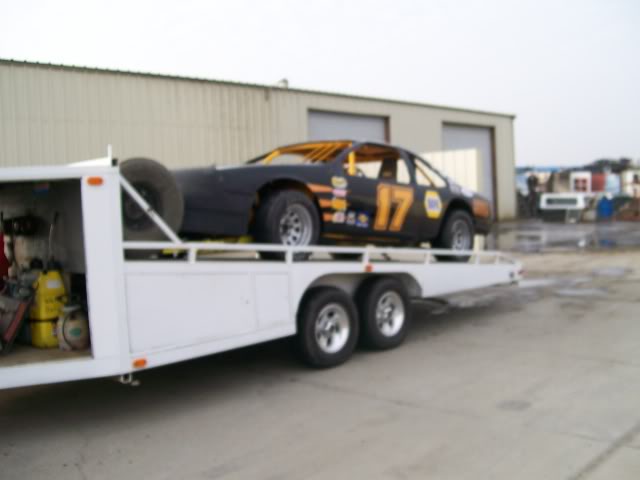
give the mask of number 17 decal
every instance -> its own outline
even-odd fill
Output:
[[[399,232],[402,228],[410,208],[413,203],[414,191],[412,187],[404,187],[386,184],[379,184],[377,188],[377,208],[374,226],[374,230],[383,231],[388,230],[394,232]],[[397,206],[389,224],[389,220],[392,203],[397,205]]]

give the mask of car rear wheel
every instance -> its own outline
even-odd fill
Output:
[[[282,190],[270,195],[259,207],[256,213],[255,235],[258,241],[263,243],[278,244],[289,246],[303,246],[317,244],[319,236],[320,224],[318,213],[312,201],[302,192],[295,190]],[[268,252],[262,251],[259,256],[268,259],[284,259],[284,254],[280,252]],[[296,253],[293,257],[297,260],[308,258],[310,253]]]
[[[411,320],[411,309],[410,300],[405,288],[397,279],[381,277],[366,281],[358,290],[357,299],[358,310],[360,315],[362,336],[363,343],[368,347],[374,349],[389,349],[399,346],[405,339]]]
[[[314,367],[325,368],[336,366],[346,361],[354,351],[357,341],[359,329],[357,310],[350,296],[341,290],[333,287],[319,287],[311,290],[307,293],[301,304],[298,314],[298,330],[296,341],[299,353],[305,362]]]
[[[458,251],[463,250],[472,250],[474,245],[474,240],[475,232],[472,218],[469,213],[464,210],[455,210],[446,217],[440,233],[437,239],[433,243],[434,248],[454,250]],[[467,262],[471,256],[468,255],[435,255],[439,261],[444,261]]]

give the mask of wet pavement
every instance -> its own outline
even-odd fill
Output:
[[[498,224],[494,227],[492,234],[487,238],[488,248],[528,253],[585,250],[605,250],[640,247],[640,222],[606,222],[569,224],[565,223],[545,222],[538,220],[528,220],[517,222],[506,222]]]

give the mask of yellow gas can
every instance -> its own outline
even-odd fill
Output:
[[[66,299],[66,292],[61,274],[58,270],[41,271],[33,285],[35,290],[35,294],[32,306],[30,310],[30,319],[33,321],[39,321],[56,320],[61,313]]]
[[[59,343],[56,334],[56,328],[57,321],[30,321],[31,337],[32,346],[39,348],[55,348],[59,346]]]

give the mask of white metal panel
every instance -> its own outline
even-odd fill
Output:
[[[256,300],[255,304],[259,328],[263,328],[290,323],[290,291],[289,287],[290,277],[285,273],[279,274],[255,274],[255,281],[254,285]]]
[[[7,367],[0,366],[0,389],[55,383],[76,380],[114,376],[129,372],[130,368],[124,365],[122,356],[98,359],[91,358],[87,359],[74,359],[43,362]]]
[[[103,182],[100,186],[89,185],[87,178],[92,175],[83,176],[81,185],[82,197],[82,210],[84,229],[84,245],[86,269],[86,280],[92,351],[94,358],[122,356],[128,344],[124,298],[122,234],[119,171],[113,168],[101,175]]]
[[[494,156],[493,133],[491,128],[486,127],[455,125],[444,124],[442,132],[443,139],[442,144],[443,150],[475,149],[479,151],[482,165],[482,189],[479,191],[488,198],[495,206],[494,189]]]
[[[310,111],[308,115],[308,138],[311,140],[328,140],[343,139],[366,140],[384,143],[387,139],[387,119],[383,117],[367,115],[357,115],[337,112],[315,111]]]
[[[253,287],[249,273],[211,273],[205,275],[196,273],[178,275],[158,274],[128,274],[126,280],[129,333],[132,353],[146,352],[176,346],[191,345],[244,333],[257,329],[257,324],[254,309]]]

